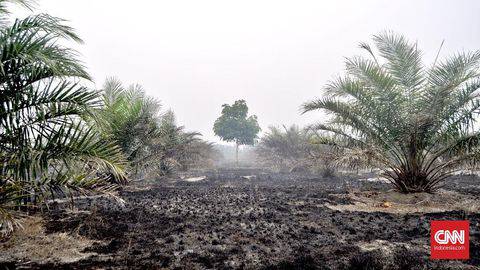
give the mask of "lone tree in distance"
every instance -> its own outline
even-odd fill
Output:
[[[236,146],[236,163],[238,167],[238,149],[240,145],[253,145],[260,130],[257,120],[257,117],[254,115],[247,117],[248,113],[248,107],[245,100],[237,100],[234,104],[230,105],[226,104],[222,105],[222,112],[220,117],[215,121],[213,129],[216,136],[218,136],[224,141],[231,142],[235,142]]]

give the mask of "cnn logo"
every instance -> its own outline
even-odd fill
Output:
[[[469,259],[469,221],[431,221],[431,259]]]
[[[435,233],[434,237],[435,241],[439,244],[449,244],[449,243],[453,244],[457,244],[457,242],[461,244],[465,244],[465,231],[463,230],[457,231],[459,230],[448,231],[450,230],[440,230]]]

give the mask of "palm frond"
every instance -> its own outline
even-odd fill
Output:
[[[405,37],[387,31],[374,36],[374,41],[382,58],[386,60],[384,66],[392,76],[397,80],[398,84],[403,86],[408,91],[416,90],[424,81],[424,69],[421,60],[421,53],[417,48],[417,46],[409,43]]]

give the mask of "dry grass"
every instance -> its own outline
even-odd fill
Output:
[[[346,211],[379,212],[407,214],[405,213],[425,213],[442,212],[456,210],[462,210],[468,213],[471,213],[480,211],[480,200],[473,196],[460,193],[453,191],[439,190],[436,194],[422,193],[403,194],[392,190],[393,191],[379,192],[374,191],[362,192],[354,192],[344,195],[335,195],[351,200],[354,204],[338,205],[327,204],[326,206],[333,210]]]
[[[30,262],[57,262],[68,263],[77,261],[89,257],[95,253],[82,253],[84,249],[92,245],[95,242],[79,236],[73,236],[66,233],[59,233],[45,234],[44,221],[40,216],[32,216],[22,220],[23,229],[16,230],[10,239],[4,243],[0,243],[0,261],[21,261],[26,264]]]

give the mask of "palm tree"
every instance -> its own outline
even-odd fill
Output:
[[[400,192],[432,192],[455,172],[475,162],[479,156],[479,131],[475,129],[475,125],[480,106],[478,91],[480,84],[478,69],[480,58],[480,52],[466,53],[458,53],[442,61],[436,59],[432,65],[423,65],[421,57],[421,51],[404,37],[390,32],[386,32],[373,37],[375,48],[363,42],[359,45],[369,57],[354,57],[346,60],[346,75],[333,80],[326,87],[327,96],[307,103],[303,105],[304,111],[323,110],[333,116],[328,123],[315,125],[316,129],[324,132],[325,137],[323,142],[337,147],[343,151],[339,163],[348,160],[353,156],[372,166],[379,166],[384,170],[383,174]]]
[[[287,167],[290,169],[304,165],[308,162],[313,144],[310,143],[312,134],[301,129],[297,125],[293,125],[287,128],[283,125],[283,130],[277,127],[270,127],[266,134],[261,138],[256,150],[257,155],[263,159],[266,163],[270,163],[274,166]]]
[[[173,111],[169,110],[161,118],[155,138],[151,147],[151,151],[152,155],[146,156],[147,164],[154,164],[157,168],[157,172],[161,175],[165,175],[170,173],[177,169],[185,170],[199,159],[206,159],[211,153],[211,144],[202,141],[199,137],[201,134],[197,132],[189,132],[185,131],[183,126],[178,126]]]
[[[260,140],[258,145],[255,150],[256,154],[265,165],[280,169],[287,168],[291,171],[302,169],[308,169],[314,171],[320,168],[322,173],[326,176],[333,173],[333,168],[330,159],[331,151],[324,145],[317,142],[319,137],[317,133],[309,129],[302,129],[295,125],[289,127],[283,126],[283,129],[276,127],[270,127],[266,134]]]
[[[125,88],[118,79],[108,78],[105,83],[102,92],[104,106],[96,110],[91,120],[106,140],[114,141],[118,143],[132,168],[132,174],[137,177],[149,174],[166,175],[178,168],[185,169],[200,159],[207,158],[210,152],[211,145],[198,138],[200,134],[196,132],[186,132],[183,127],[176,124],[174,112],[170,110],[162,114],[160,103],[147,95],[141,86],[133,84]]]
[[[16,205],[38,203],[48,196],[64,195],[97,191],[109,192],[115,188],[115,184],[126,181],[123,170],[123,156],[119,148],[113,142],[106,142],[83,120],[94,107],[102,106],[97,93],[79,85],[80,80],[89,78],[75,51],[61,45],[59,41],[66,39],[81,42],[80,38],[61,19],[43,14],[15,20],[13,24],[0,26],[0,170],[0,230],[11,229],[14,221],[11,211]],[[0,1],[0,13],[4,8],[5,1]],[[15,1],[24,4],[30,3],[26,1]]]
[[[130,165],[133,169],[133,173],[137,173],[141,171],[143,157],[150,153],[150,147],[158,129],[158,124],[160,120],[160,105],[158,101],[147,96],[140,85],[131,85],[125,88],[120,81],[114,78],[108,78],[105,83],[102,90],[102,98],[104,106],[95,110],[94,117],[90,120],[106,140],[113,141],[117,143],[126,157]]]
[[[132,169],[133,178],[151,175],[156,176],[168,175],[177,169],[185,170],[189,167],[195,165],[200,159],[210,159],[213,154],[212,145],[200,139],[198,132],[186,132],[183,126],[178,126],[175,120],[175,114],[170,110],[162,114],[160,103],[156,100],[146,95],[142,87],[136,84],[124,87],[120,81],[114,78],[108,78],[103,87],[102,93],[103,107],[96,109],[91,119],[92,125],[96,127],[107,141],[115,141],[120,146]]]

